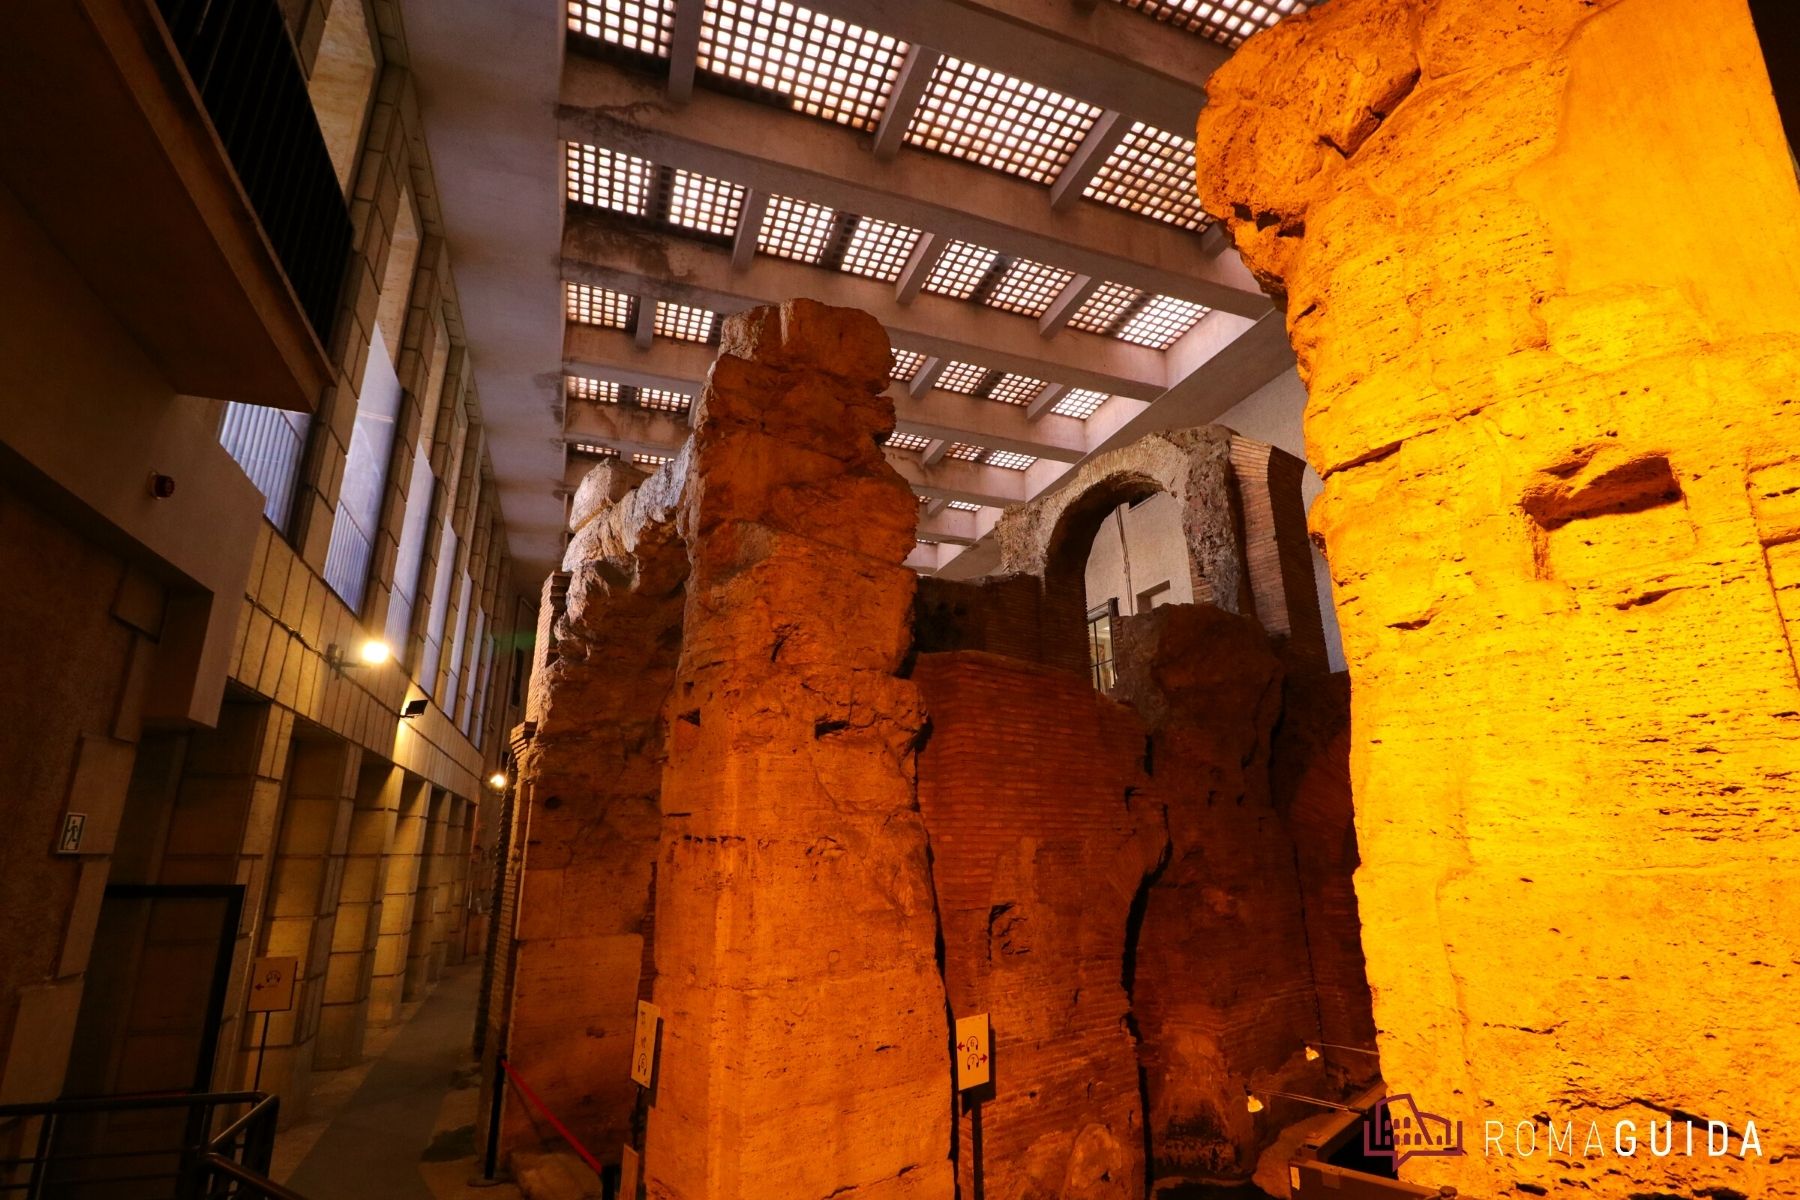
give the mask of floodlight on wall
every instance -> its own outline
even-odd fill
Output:
[[[403,719],[410,719],[418,717],[425,712],[430,701],[423,696],[405,701],[399,715]]]
[[[348,669],[364,666],[377,666],[387,663],[392,657],[392,649],[386,641],[378,639],[365,639],[358,645],[354,657],[347,656],[342,647],[335,643],[328,645],[325,654],[326,662],[333,670],[341,672]]]
[[[505,772],[496,770],[488,779],[488,785],[494,792],[504,792],[510,781]]]
[[[1322,1049],[1326,1048],[1365,1055],[1372,1057],[1378,1057],[1378,1052],[1370,1049],[1321,1041],[1305,1044],[1305,1057],[1307,1061],[1318,1061],[1322,1056]]]
[[[1363,1115],[1365,1110],[1348,1105],[1308,1096],[1269,1089],[1250,1090],[1247,1086],[1245,1094],[1247,1112],[1258,1113],[1264,1110],[1263,1098],[1281,1098],[1300,1102],[1332,1110]]]

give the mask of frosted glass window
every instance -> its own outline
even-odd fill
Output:
[[[402,391],[379,324],[373,332],[363,380],[325,567],[325,581],[353,611],[362,611],[374,537],[378,523]]]

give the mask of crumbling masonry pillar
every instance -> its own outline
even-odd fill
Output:
[[[1289,328],[1309,389],[1307,452],[1326,484],[1311,521],[1326,543],[1353,687],[1352,779],[1362,862],[1356,882],[1384,1074],[1392,1090],[1468,1125],[1470,1154],[1409,1160],[1402,1175],[1478,1194],[1686,1195],[1800,1196],[1800,1046],[1793,1029],[1800,1002],[1800,699],[1794,654],[1800,587],[1800,195],[1744,0],[1336,0],[1250,40],[1212,79],[1198,134],[1198,177],[1207,209],[1226,220],[1253,271],[1286,302]],[[1673,1112],[1729,1123],[1733,1151],[1721,1157],[1612,1153],[1617,1123],[1632,1120],[1640,1142]],[[1538,1123],[1537,1155],[1481,1150],[1487,1120]],[[1544,1119],[1577,1129],[1572,1154],[1546,1148]],[[1605,1132],[1606,1155],[1583,1153],[1589,1121]],[[1740,1157],[1753,1120],[1761,1153]]]
[[[914,576],[901,564],[913,543],[917,503],[874,441],[894,420],[884,398],[890,350],[878,324],[867,315],[799,300],[732,318],[697,408],[682,521],[691,560],[680,666],[671,700],[656,891],[655,998],[665,1021],[661,1067],[643,1151],[648,1193],[662,1200],[737,1200],[744,1197],[950,1197],[952,1188],[948,1029],[926,838],[912,790],[921,712],[916,687],[896,676],[909,645]]]

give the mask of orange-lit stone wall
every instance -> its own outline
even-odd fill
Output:
[[[643,1151],[648,1195],[659,1200],[737,1200],[750,1197],[949,1197],[953,1190],[947,1021],[926,837],[913,794],[915,743],[924,722],[915,685],[896,676],[908,648],[915,576],[901,564],[913,545],[917,502],[874,441],[894,421],[885,388],[890,349],[879,325],[867,315],[799,300],[732,318],[696,410],[681,525],[691,558],[678,677],[667,711],[670,732],[657,871],[654,999],[663,1012],[662,1060]]]
[[[1800,600],[1800,198],[1744,0],[1337,0],[1252,39],[1212,79],[1198,134],[1199,186],[1261,279],[1286,298],[1289,327],[1308,384],[1307,453],[1326,483],[1311,520],[1326,544],[1353,687],[1352,779],[1362,862],[1356,879],[1384,1073],[1391,1088],[1467,1125],[1468,1155],[1410,1160],[1402,1174],[1475,1194],[1800,1196],[1800,794],[1800,701],[1793,636]],[[1638,1140],[1672,1112],[1730,1123],[1731,1155],[1617,1154],[1617,1123],[1633,1121]],[[1543,1120],[1578,1130],[1572,1150],[1549,1149]],[[1537,1153],[1518,1155],[1517,1123],[1537,1120]],[[1600,1154],[1583,1145],[1590,1120],[1603,1130]],[[1738,1157],[1753,1120],[1762,1153]],[[1496,1149],[1484,1144],[1489,1119],[1507,1131]]]
[[[990,1014],[994,1086],[970,1095],[981,1107],[978,1143],[975,1113],[966,1102],[960,1120],[958,1170],[963,1195],[1130,1200],[1144,1195],[1144,1131],[1131,1007],[1123,982],[1134,900],[1166,851],[1163,810],[1144,771],[1144,727],[1133,712],[1070,672],[982,652],[922,654],[913,674],[932,718],[932,732],[919,761],[919,803],[930,833],[945,952],[946,987],[954,1015]]]
[[[517,759],[524,842],[506,1052],[523,1079],[592,1152],[616,1162],[630,1130],[639,1092],[628,1076],[649,926],[653,870],[660,828],[658,802],[664,756],[663,706],[675,675],[688,559],[673,519],[681,494],[679,463],[648,480],[627,464],[597,466],[575,496],[565,570],[547,583],[537,666],[526,713],[532,729]],[[506,1149],[534,1149],[557,1136],[528,1105],[514,1099],[503,1106]]]

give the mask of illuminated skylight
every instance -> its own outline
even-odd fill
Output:
[[[920,235],[918,230],[863,216],[858,221],[844,254],[841,270],[890,283],[897,281]]]
[[[1117,0],[1127,7],[1144,13],[1164,23],[1199,34],[1234,49],[1248,36],[1272,26],[1285,16],[1304,12],[1309,5],[1303,0]]]
[[[949,56],[939,63],[907,131],[907,142],[1045,184],[1053,181],[1102,112],[1098,107],[983,67]]]
[[[592,378],[571,376],[566,378],[568,399],[602,403],[618,403],[620,399],[619,385],[611,381],[596,380]]]
[[[643,159],[599,147],[571,142],[566,144],[566,196],[571,201],[634,216],[646,216],[653,171],[651,164]]]
[[[778,194],[770,199],[759,234],[759,249],[766,253],[814,264],[818,263],[828,247],[836,215],[834,209]]]
[[[999,252],[959,240],[950,243],[941,254],[923,286],[924,290],[958,299],[967,299],[975,294],[988,274],[1000,260]]]
[[[988,368],[964,362],[953,361],[946,366],[935,382],[936,387],[943,390],[965,394],[973,394],[990,372]]]
[[[905,382],[913,379],[927,356],[918,352],[896,348],[891,351],[892,358],[890,372],[890,378],[896,381]]]
[[[642,0],[566,0],[567,26],[570,31],[624,49],[658,57],[667,57],[673,24],[674,0],[646,3]]]
[[[634,400],[638,407],[655,411],[670,412],[685,412],[691,403],[691,397],[687,393],[666,389],[636,388]]]
[[[995,450],[988,453],[983,461],[989,465],[1011,470],[1022,471],[1027,469],[1038,461],[1036,457],[1012,452]]]
[[[1099,286],[1068,323],[1073,328],[1093,333],[1107,334],[1116,332],[1125,317],[1144,302],[1146,295],[1141,289],[1114,282],[1106,282]]]
[[[673,456],[644,453],[639,452],[632,455],[632,462],[638,465],[649,467],[659,467],[672,461]]]
[[[889,434],[883,444],[887,448],[914,452],[922,450],[929,444],[929,439],[919,435],[896,431]]]
[[[1110,398],[1108,394],[1086,389],[1069,389],[1060,396],[1050,410],[1052,414],[1071,417],[1082,420],[1088,419]]]
[[[654,317],[654,331],[656,335],[683,341],[707,344],[711,341],[718,322],[717,315],[710,310],[664,301],[657,301]]]
[[[735,230],[746,189],[738,184],[678,168],[674,173],[668,218],[671,224],[703,233],[729,237]]]
[[[978,461],[985,451],[980,447],[963,443],[953,443],[946,449],[946,456],[952,459],[964,461]]]
[[[773,95],[797,111],[872,132],[876,128],[908,48],[906,43],[781,0],[705,0],[697,67],[764,96]]]
[[[1043,389],[1046,385],[1045,381],[1022,375],[1009,373],[1005,375],[987,391],[987,395],[989,399],[1008,404],[1021,405],[1029,404]]]
[[[575,452],[601,458],[617,458],[619,453],[615,448],[592,443],[580,442],[573,442],[568,444],[568,450]]]
[[[1172,133],[1137,121],[1087,186],[1084,196],[1193,230],[1203,229],[1210,220],[1200,207],[1195,176],[1195,142]]]
[[[636,297],[585,284],[565,283],[566,313],[568,319],[586,324],[617,329],[630,329],[635,318]]]
[[[947,507],[953,510],[968,512],[978,512],[982,510],[983,506],[978,504],[959,500],[952,500],[947,502]]]
[[[989,306],[1035,318],[1042,316],[1055,298],[1074,277],[1073,272],[1025,259],[1015,259],[992,289],[983,299]]]
[[[1118,336],[1123,340],[1161,350],[1166,349],[1196,324],[1209,310],[1202,305],[1159,294],[1139,310],[1119,329]]]

